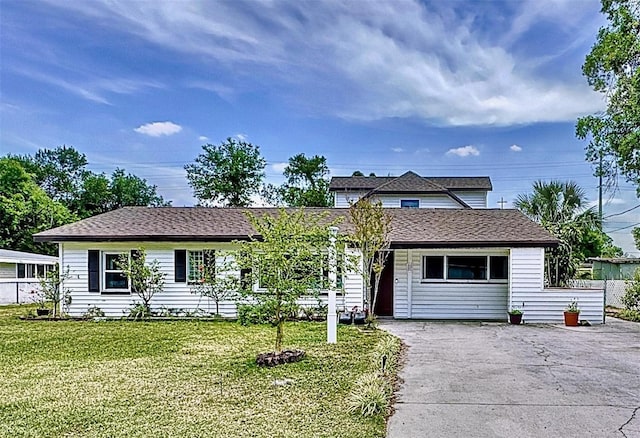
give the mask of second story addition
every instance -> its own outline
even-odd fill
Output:
[[[352,202],[363,197],[371,197],[381,201],[386,208],[487,208],[487,195],[492,188],[490,177],[423,177],[411,171],[409,171],[398,177],[355,176],[347,177],[332,177],[329,189],[334,198],[334,207],[345,208]]]

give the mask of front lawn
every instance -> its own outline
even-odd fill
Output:
[[[259,437],[380,437],[385,435],[385,419],[380,415],[366,419],[349,413],[346,398],[359,376],[372,369],[371,350],[387,333],[362,334],[356,328],[340,326],[338,345],[326,345],[326,326],[321,323],[288,323],[285,328],[286,347],[303,348],[308,353],[303,361],[270,369],[258,368],[254,363],[255,356],[272,348],[275,330],[268,326],[241,327],[238,323],[185,321],[165,322],[136,322],[20,321],[15,315],[25,313],[24,308],[0,307],[0,436],[60,437],[65,436],[120,437],[124,436]]]

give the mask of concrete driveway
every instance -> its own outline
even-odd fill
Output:
[[[497,323],[462,323],[411,321],[383,321],[381,327],[402,338],[409,348],[407,362],[399,375],[404,379],[388,429],[388,438],[434,437],[640,437],[640,324],[608,318],[606,325],[572,328],[556,325],[529,325],[515,326]]]

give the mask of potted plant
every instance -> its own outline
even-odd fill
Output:
[[[521,309],[517,308],[514,307],[508,311],[509,319],[509,323],[512,324],[517,325],[521,324],[523,315],[523,311]]]
[[[566,326],[578,326],[580,310],[578,307],[577,299],[573,299],[567,306],[564,310],[564,322]]]

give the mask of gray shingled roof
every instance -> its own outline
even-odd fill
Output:
[[[59,242],[70,241],[227,241],[245,239],[254,232],[244,212],[250,210],[254,215],[277,214],[276,208],[228,208],[180,207],[126,207],[36,234],[34,240]],[[516,210],[476,209],[401,209],[386,209],[393,216],[391,237],[394,247],[401,247],[554,246],[558,241],[538,225]],[[339,226],[341,231],[348,232],[352,229],[348,219],[348,209],[328,208],[308,208],[306,212],[313,213],[327,212],[329,218],[343,217],[343,221]]]
[[[485,175],[480,177],[419,177],[427,182],[444,188],[450,190],[479,190],[488,191],[492,190],[492,186],[490,178]],[[331,191],[346,190],[374,190],[385,184],[386,184],[401,177],[352,177],[332,177],[329,188]],[[416,187],[410,187],[407,191],[424,191],[419,188],[422,184]]]

